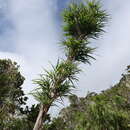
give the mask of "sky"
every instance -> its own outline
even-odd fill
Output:
[[[20,66],[21,73],[25,76],[26,79],[23,88],[26,94],[27,94],[36,87],[32,82],[33,79],[38,78],[39,73],[43,72],[43,68],[50,69],[50,63],[55,64],[58,58],[63,57],[63,52],[60,48],[58,44],[61,39],[62,33],[61,27],[62,23],[61,16],[61,12],[66,5],[70,0],[0,0],[0,58],[9,58],[16,61]],[[103,8],[106,9],[110,16],[110,18],[107,27],[105,28],[106,32],[97,40],[93,40],[92,44],[97,47],[97,49],[94,54],[97,60],[93,61],[91,65],[81,65],[83,72],[80,74],[79,79],[78,88],[73,92],[80,96],[86,96],[88,91],[92,91],[99,92],[110,87],[118,82],[121,77],[121,74],[124,73],[126,66],[130,64],[130,50],[129,52],[130,44],[130,7],[130,0],[125,0],[125,2],[121,0],[102,0]],[[29,96],[30,98],[28,102],[31,104],[35,103],[34,99]]]

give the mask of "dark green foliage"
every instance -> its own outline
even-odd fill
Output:
[[[19,69],[19,67],[16,62],[12,62],[11,60],[0,60],[0,96],[1,94],[0,98],[1,104],[8,98],[18,102],[19,103],[24,103],[24,99],[23,99],[20,97],[24,95],[24,94],[22,90],[21,85],[22,85],[24,81],[24,77],[20,74]]]
[[[84,3],[80,2],[81,3],[77,2],[77,3],[75,2],[71,3],[68,8],[65,9],[63,13],[64,23],[65,23],[63,27],[64,27],[65,34],[66,36],[70,36],[74,37],[78,39],[81,38],[81,39],[88,38],[95,38],[99,37],[100,33],[103,31],[103,27],[105,26],[107,19],[107,15],[105,11],[101,9],[101,7],[100,3],[95,1],[96,0],[91,0],[93,1],[88,1]]]
[[[94,59],[91,55],[93,52],[95,48],[93,48],[89,46],[88,45],[90,38],[94,38],[92,39],[98,38],[101,33],[105,31],[103,29],[105,25],[108,18],[106,11],[102,10],[101,7],[100,3],[95,1],[96,0],[91,0],[93,1],[88,1],[84,3],[82,2],[73,2],[64,10],[63,15],[64,23],[63,28],[64,26],[65,35],[67,36],[66,40],[63,41],[62,44],[65,48],[67,58],[73,61],[76,61],[84,63],[89,63],[90,65],[90,61],[89,61],[91,58]]]
[[[32,130],[33,129],[33,125],[35,124],[32,124],[25,119],[23,118],[15,118],[11,120],[9,121],[11,122],[6,123],[6,126],[5,124],[4,129],[1,130]]]
[[[87,40],[77,40],[73,38],[69,38],[61,43],[63,44],[62,45],[65,47],[66,55],[68,58],[69,59],[73,59],[71,60],[85,63],[89,63],[90,65],[90,61],[88,60],[93,59],[94,59],[91,55],[95,49],[90,47],[89,45],[88,47],[89,44]]]
[[[16,62],[12,62],[12,61],[8,59],[9,60],[4,59],[2,60],[1,58],[0,63],[0,129],[2,130],[2,129],[6,130],[11,123],[14,118],[17,114],[17,117],[21,112],[21,105],[25,105],[26,103],[27,97],[24,97],[24,93],[21,87],[24,81],[24,77],[21,74],[19,70],[19,67]]]
[[[77,64],[74,64],[69,61],[64,61],[60,62],[58,61],[56,66],[52,66],[52,71],[49,71],[45,70],[46,74],[43,74],[39,76],[42,78],[35,80],[34,79],[34,83],[38,84],[39,86],[40,87],[35,90],[37,92],[32,93],[35,98],[41,103],[45,105],[49,104],[55,100],[55,99],[59,97],[66,96],[70,93],[71,89],[75,87],[73,83],[74,80],[77,80],[76,75],[80,71],[77,67]]]
[[[19,67],[16,62],[13,62],[9,59],[2,59],[4,60],[0,60],[0,130],[29,130],[33,129],[34,124],[36,120],[37,114],[38,116],[39,108],[38,110],[39,105],[32,105],[32,106],[30,109],[27,105],[25,110],[24,110],[22,105],[25,105],[27,100],[27,97],[25,97],[24,93],[21,87],[25,79],[24,78],[21,74],[19,70]]]

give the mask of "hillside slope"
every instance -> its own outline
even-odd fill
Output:
[[[80,98],[75,95],[72,95],[69,97],[70,101],[70,106],[61,110],[59,117],[54,119],[53,120],[51,124],[46,124],[46,129],[49,130],[130,130],[130,74],[128,73],[124,75],[123,74],[119,83],[107,90],[103,91],[99,94],[93,93],[88,93],[86,97],[84,98]]]

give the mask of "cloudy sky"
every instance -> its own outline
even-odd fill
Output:
[[[42,72],[42,68],[50,68],[50,62],[55,64],[58,58],[62,56],[62,52],[63,53],[57,43],[61,40],[61,19],[60,15],[61,11],[66,5],[69,0],[0,0],[0,58],[10,58],[16,61],[20,64],[22,74],[25,76],[26,80],[23,87],[27,95],[34,87],[31,80],[37,78],[40,73]],[[108,88],[114,84],[118,82],[127,65],[130,64],[130,16],[130,0],[125,0],[125,2],[122,0],[102,0],[103,7],[109,13],[111,18],[106,28],[106,33],[97,41],[92,41],[92,44],[99,48],[95,51],[94,56],[96,57],[96,61],[92,61],[92,65],[82,65],[83,73],[81,73],[79,82],[78,87],[75,91],[75,93],[81,96],[85,96],[88,91],[94,91],[99,92],[104,89]],[[32,103],[35,101],[30,98],[29,102]]]

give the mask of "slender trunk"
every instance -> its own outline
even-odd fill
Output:
[[[43,110],[43,105],[41,105],[39,113],[34,127],[33,130],[41,130],[42,128],[43,118],[44,108]]]
[[[43,124],[44,121],[47,113],[50,107],[51,106],[45,106],[41,105],[39,113],[35,124],[33,130],[42,130]]]

